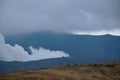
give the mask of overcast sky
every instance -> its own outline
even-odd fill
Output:
[[[29,33],[43,30],[47,30],[55,32],[65,32],[69,33],[81,31],[87,31],[85,32],[94,31],[99,31],[103,30],[105,31],[116,30],[120,30],[120,10],[119,8],[120,0],[0,0],[0,33],[7,34],[12,34]]]

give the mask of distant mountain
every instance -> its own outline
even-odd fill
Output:
[[[59,59],[61,58],[54,58],[56,59],[52,59],[40,60],[36,61],[22,62],[13,61],[13,62],[0,61],[0,73],[5,73],[12,72],[21,71],[35,69],[41,69],[39,68],[44,69],[54,66],[58,66],[67,64],[71,64],[69,60],[70,59],[65,58]]]
[[[116,36],[109,35],[109,34],[101,36],[97,36],[81,35],[76,35],[62,34],[58,34],[50,32],[36,32],[36,33],[25,35],[21,35],[9,36],[5,37],[6,43],[10,43],[11,45],[18,44],[24,47],[27,51],[29,46],[33,46],[35,48],[43,47],[46,48],[53,50],[62,50],[69,53],[70,54],[74,56],[74,54],[97,54],[97,56],[100,52],[101,54],[108,53],[113,53],[115,54],[120,52],[120,48],[119,50],[120,44],[120,37]]]
[[[35,32],[37,33],[25,34],[11,36],[7,36],[5,37],[6,43],[8,43],[12,45],[17,44],[18,44],[25,48],[24,49],[30,53],[30,50],[28,48],[29,46],[33,46],[35,48],[43,47],[47,49],[54,50],[61,50],[70,54],[70,58],[67,58],[65,63],[65,61],[64,58],[60,59],[62,61],[59,63],[63,64],[63,63],[67,64],[68,63],[72,64],[79,63],[77,64],[84,63],[98,63],[110,61],[120,61],[120,38],[119,36],[105,35],[100,36],[80,35],[61,34],[58,33],[46,32]],[[9,66],[10,66],[12,62],[10,62],[10,65],[8,61],[6,64],[6,61],[4,66],[1,65],[3,65],[4,62],[0,62],[0,66],[1,66],[3,67],[9,64]],[[50,66],[58,65],[57,60],[59,59],[50,59],[56,61],[56,63],[54,63]],[[40,64],[36,63],[38,64],[33,63],[38,66],[42,65],[41,60],[36,62],[40,62]],[[48,65],[49,60],[47,60],[48,62],[45,63],[45,66],[47,63]],[[19,63],[17,62],[16,61],[14,65]],[[15,69],[17,70],[21,69],[19,68],[20,69]],[[13,66],[11,67],[15,68]],[[31,65],[33,64],[28,64]],[[32,68],[31,66],[30,68]],[[11,69],[10,71],[12,71]],[[4,72],[3,70],[2,72]]]

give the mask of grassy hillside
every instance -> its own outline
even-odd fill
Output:
[[[47,69],[33,70],[25,71],[17,72],[2,74],[0,74],[0,80],[120,80],[120,62],[110,62],[112,63],[96,64],[81,65],[75,64],[71,65],[67,65],[58,67],[54,67]]]

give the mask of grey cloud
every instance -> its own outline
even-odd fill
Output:
[[[11,34],[26,33],[39,31],[44,30],[48,30],[56,32],[70,32],[79,30],[80,31],[88,31],[105,30],[120,29],[120,25],[119,6],[120,1],[118,0],[1,0],[0,3],[0,32],[6,34]]]

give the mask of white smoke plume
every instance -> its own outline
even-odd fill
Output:
[[[69,57],[69,54],[62,51],[50,51],[52,50],[42,48],[42,47],[38,49],[34,49],[33,47],[29,47],[29,49],[30,49],[32,54],[31,55],[26,51],[25,51],[23,47],[17,44],[14,45],[16,46],[11,46],[10,44],[6,44],[4,38],[4,37],[1,33],[0,35],[0,61],[17,61],[24,62],[29,61],[40,60],[44,59],[57,58],[65,57]]]

